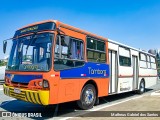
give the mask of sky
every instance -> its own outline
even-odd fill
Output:
[[[8,54],[10,50],[11,44],[9,43],[7,47],[7,52],[4,56],[3,52],[2,47],[3,40],[13,37],[14,33],[17,29],[32,23],[44,20],[52,19],[60,21],[73,26],[90,32],[113,40],[130,46],[139,49],[147,50],[155,48],[159,49],[160,47],[160,0],[0,0],[0,50],[0,59],[2,59]]]

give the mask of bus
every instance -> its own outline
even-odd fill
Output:
[[[114,41],[68,25],[56,20],[45,20],[47,21],[38,22],[28,25],[17,30],[12,38],[3,41],[3,52],[6,53],[7,43],[8,40],[12,40],[12,45],[5,73],[5,83],[3,86],[5,95],[24,101],[30,102],[36,104],[40,104],[46,106],[72,101],[77,101],[77,105],[82,109],[91,109],[96,104],[98,104],[100,97],[132,91],[136,91],[141,94],[144,93],[146,88],[156,84],[157,80],[157,69],[155,56],[146,52]]]

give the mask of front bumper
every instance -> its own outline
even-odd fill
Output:
[[[18,93],[14,92],[15,87],[6,86],[5,83],[3,86],[4,94],[11,97],[21,100],[37,104],[46,105],[50,104],[49,103],[49,90],[40,90],[34,91],[36,90],[30,90],[18,88],[20,91],[20,93]]]

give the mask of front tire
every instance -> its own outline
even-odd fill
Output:
[[[145,91],[145,84],[144,80],[141,80],[140,85],[139,83],[139,88],[138,92],[139,94],[143,94]]]
[[[86,84],[82,90],[81,94],[80,99],[81,100],[77,101],[78,106],[82,109],[84,110],[91,109],[94,105],[96,101],[96,92],[95,87],[91,84],[87,84],[87,86]]]

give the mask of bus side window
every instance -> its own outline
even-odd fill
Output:
[[[57,39],[55,47],[54,65],[54,69],[57,70],[65,69],[69,69],[73,67],[75,67],[82,66],[84,63],[84,52],[83,48],[84,50],[84,45],[82,41],[78,39],[73,38],[66,36],[68,37],[64,36],[61,36],[61,41],[60,41],[58,36]],[[59,62],[60,61],[62,62]]]
[[[92,62],[105,63],[106,61],[106,57],[105,42],[103,40],[99,40],[89,37],[87,37],[87,57],[88,61]]]
[[[73,39],[71,39],[71,47],[70,45],[71,49],[71,59],[76,59],[83,60],[84,59],[83,55],[84,57],[83,50],[83,42]]]

